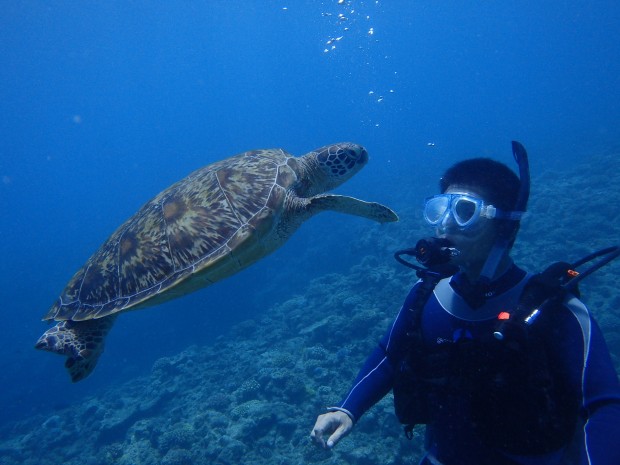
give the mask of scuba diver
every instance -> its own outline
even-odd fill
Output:
[[[450,167],[440,179],[440,194],[426,199],[423,218],[435,229],[437,236],[419,241],[416,248],[397,252],[397,259],[407,264],[402,255],[414,255],[423,267],[413,265],[419,278],[377,348],[370,354],[343,400],[318,417],[310,435],[314,442],[329,450],[349,432],[366,411],[393,389],[396,414],[410,439],[414,425],[425,424],[425,454],[419,465],[552,465],[559,464],[620,465],[620,384],[602,333],[591,314],[579,298],[578,288],[570,283],[579,274],[567,263],[556,264],[541,274],[530,274],[515,265],[510,255],[529,196],[529,168],[524,147],[513,141],[513,153],[519,165],[520,178],[504,164],[487,158],[466,159]],[[609,253],[606,263],[620,254],[616,246],[582,260],[579,264]]]

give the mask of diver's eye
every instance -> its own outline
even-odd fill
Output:
[[[476,204],[472,202],[466,201],[458,201],[455,206],[455,212],[458,217],[463,221],[468,221],[473,217],[476,210]]]

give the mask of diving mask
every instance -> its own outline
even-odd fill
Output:
[[[517,220],[521,219],[523,212],[513,211],[503,211],[498,209],[492,205],[488,205],[481,199],[466,194],[455,193],[451,194],[440,194],[426,199],[424,210],[424,219],[431,225],[435,226],[441,224],[447,217],[450,214],[459,228],[467,228],[475,224],[480,217],[492,219],[500,219]]]

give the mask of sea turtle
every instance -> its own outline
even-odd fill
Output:
[[[397,215],[387,207],[346,196],[322,194],[339,185],[357,173],[368,162],[368,155],[364,147],[351,143],[340,143],[319,148],[301,157],[295,157],[280,148],[248,151],[199,169],[162,192],[146,204],[113,233],[74,276],[43,319],[59,322],[44,333],[36,343],[36,348],[58,353],[67,357],[65,365],[74,383],[90,375],[103,351],[105,337],[119,312],[151,306],[190,293],[236,273],[280,247],[303,222],[316,213],[329,210],[365,217],[380,223],[398,221]]]

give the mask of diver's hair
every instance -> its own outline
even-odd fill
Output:
[[[480,191],[486,201],[497,208],[504,211],[510,211],[514,210],[519,195],[520,183],[519,179],[515,173],[503,163],[487,158],[474,158],[459,162],[448,168],[440,180],[440,189],[443,194],[451,186],[455,185],[473,188]]]

